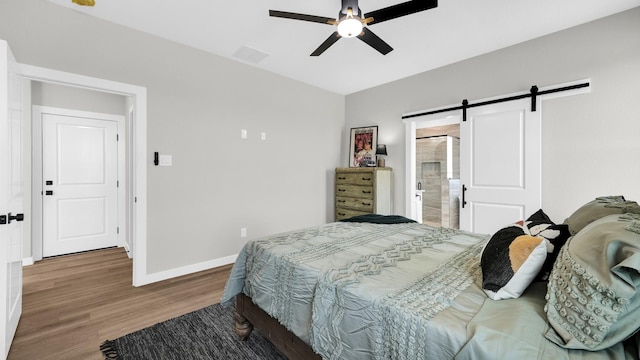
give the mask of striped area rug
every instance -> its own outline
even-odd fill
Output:
[[[130,360],[186,360],[227,359],[242,360],[246,359],[265,360],[286,360],[285,356],[280,353],[262,333],[254,329],[246,343],[241,341],[234,332],[233,308],[224,308],[219,303],[193,312],[152,326],[116,339],[105,341],[100,347],[105,359]]]

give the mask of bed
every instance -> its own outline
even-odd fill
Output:
[[[621,197],[599,197],[579,209],[562,224],[553,224],[541,210],[525,220],[508,225],[494,234],[485,235],[419,224],[399,216],[367,216],[274,235],[247,243],[236,260],[221,300],[223,305],[236,305],[236,333],[246,339],[254,325],[259,328],[291,359],[501,359],[512,358],[543,359],[639,359],[640,294],[640,206]],[[528,253],[516,268],[513,264],[514,247]],[[605,263],[594,266],[594,257]],[[490,276],[497,268],[500,276]]]

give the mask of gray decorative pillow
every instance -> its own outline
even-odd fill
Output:
[[[561,251],[551,273],[547,291],[545,311],[551,327],[546,334],[547,338],[561,346],[570,349],[602,350],[624,340],[640,330],[640,321],[638,317],[640,310],[640,214],[619,214],[606,216],[589,224],[567,242]]]
[[[640,206],[637,202],[625,200],[624,196],[606,196],[602,197],[599,197],[587,203],[578,209],[563,222],[568,225],[571,235],[575,235],[588,224],[607,215],[626,213],[633,213],[640,214]]]

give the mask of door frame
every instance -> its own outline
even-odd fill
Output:
[[[125,144],[127,140],[125,134],[125,116],[121,115],[91,112],[47,106],[32,105],[31,119],[32,139],[32,228],[33,228],[31,241],[32,247],[32,256],[34,261],[42,260],[43,256],[44,239],[43,228],[44,212],[42,191],[43,177],[43,148],[44,136],[42,120],[42,115],[47,114],[98,119],[108,121],[115,121],[117,125],[117,134],[123,138],[117,142],[117,180],[121,183],[117,190],[117,225],[120,230],[116,233],[117,247],[124,247],[125,243],[124,239],[128,234],[125,217],[127,208],[126,196],[127,192],[126,171],[126,163]]]
[[[141,286],[153,282],[147,272],[147,89],[144,87],[81,75],[24,64],[19,64],[18,69],[19,75],[25,79],[47,83],[80,88],[120,95],[129,98],[134,108],[134,117],[130,119],[134,134],[131,139],[133,146],[129,155],[130,173],[134,180],[131,192],[133,196],[126,199],[126,204],[129,214],[135,215],[130,224],[125,222],[125,226],[132,226],[132,235],[131,244],[135,251],[133,255],[133,271],[132,282],[133,286]]]
[[[406,163],[405,167],[406,173],[406,180],[405,212],[409,218],[416,220],[418,215],[415,198],[415,192],[417,188],[416,179],[416,149],[417,145],[416,136],[417,129],[438,126],[459,124],[462,118],[460,110],[455,111],[449,111],[405,120],[406,134]],[[433,110],[445,109],[451,106],[438,108]]]
[[[414,218],[416,215],[415,201],[412,201],[416,187],[415,178],[416,174],[415,163],[416,159],[415,155],[416,147],[416,124],[419,122],[445,118],[448,116],[459,116],[462,120],[462,110],[458,110],[444,111],[436,114],[421,116],[416,114],[435,112],[445,109],[459,107],[461,104],[449,104],[449,105],[406,113],[402,115],[405,126],[405,157],[406,161],[405,166],[405,212],[409,218]],[[541,95],[539,97],[541,102],[546,100],[582,94],[590,93],[593,81],[589,78],[567,82],[538,88],[540,92],[557,88],[567,87],[584,83],[590,83],[586,87],[570,90]],[[522,92],[514,93],[473,100],[468,101],[471,103],[476,103],[495,100],[525,94]],[[544,123],[544,117],[540,121]],[[433,125],[440,125],[434,122]]]

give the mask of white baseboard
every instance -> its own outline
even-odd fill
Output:
[[[124,242],[122,247],[123,247],[129,259],[131,259],[133,258],[132,254],[130,250],[130,245],[126,242]]]
[[[141,286],[165,280],[206,270],[225,265],[234,263],[238,255],[227,256],[229,257],[216,259],[199,263],[155,273],[147,274],[139,286]]]
[[[27,257],[29,258],[24,258],[22,259],[22,263],[23,267],[26,266],[30,266],[34,264],[34,260],[33,257]]]

